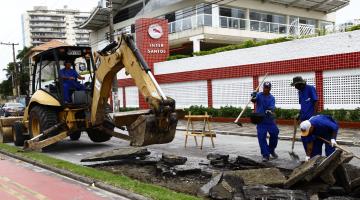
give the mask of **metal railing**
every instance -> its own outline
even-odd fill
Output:
[[[285,24],[270,22],[254,20],[224,16],[220,16],[219,21],[219,26],[222,28],[226,28],[252,31],[270,33],[280,34],[284,34],[288,36],[304,36],[311,35],[315,34],[315,26],[306,24],[295,23],[289,24]],[[194,15],[183,19],[168,23],[169,33],[174,33],[196,28],[202,26],[212,26],[212,14],[202,14],[200,15]]]
[[[203,26],[212,26],[212,15],[210,14],[198,14],[200,15],[195,15],[185,18],[172,22],[168,23],[169,33],[172,33],[179,32],[195,28]]]

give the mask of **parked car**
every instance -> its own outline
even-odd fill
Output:
[[[19,103],[11,102],[7,102],[9,103],[5,103],[1,110],[2,110],[3,114],[4,117],[13,116],[20,116],[24,114],[25,106],[23,104]]]

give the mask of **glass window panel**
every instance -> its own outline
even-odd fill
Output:
[[[231,9],[229,8],[220,7],[220,16],[224,16],[231,17]]]

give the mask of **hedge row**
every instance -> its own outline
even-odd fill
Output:
[[[185,109],[186,113],[190,111],[192,115],[203,115],[206,111],[210,115],[214,117],[220,117],[235,118],[239,115],[242,110],[242,108],[230,106],[226,106],[218,108],[212,108],[201,106],[192,106]],[[330,110],[326,109],[319,113],[322,114],[331,115],[335,120],[340,121],[347,121],[360,122],[360,108],[353,110],[346,110],[342,109],[336,110]],[[300,111],[296,109],[283,109],[277,108],[275,111],[276,118],[281,119],[293,119]],[[243,118],[249,117],[253,110],[249,106],[247,108],[242,116]],[[120,111],[129,111],[136,110],[139,108],[121,108]]]
[[[358,25],[356,25],[351,27],[347,29],[346,28],[346,32],[355,31],[356,30],[360,30],[360,24]]]
[[[187,111],[191,111],[192,114],[204,114],[206,110],[206,112],[214,117],[223,117],[236,118],[242,110],[243,109],[231,106],[220,107],[219,109],[213,108],[209,108],[201,106],[192,106],[189,108],[185,110]],[[322,114],[331,115],[335,120],[340,121],[360,121],[360,108],[358,108],[354,110],[346,110],[342,109],[336,110],[330,110],[326,109],[319,113]],[[283,109],[277,108],[275,111],[276,118],[281,119],[293,119],[299,112],[299,110],[295,109]],[[250,113],[252,112],[252,108],[247,108],[242,117],[249,117]]]
[[[207,51],[203,51],[195,52],[191,55],[184,55],[180,54],[174,55],[168,57],[167,60],[172,60],[190,57],[195,56],[199,56],[212,54],[221,52],[234,50],[239,49],[247,48],[265,45],[272,44],[289,41],[293,40],[295,38],[289,37],[283,37],[279,38],[266,40],[261,41],[247,40],[238,44],[233,45],[229,45],[222,47],[212,49]]]

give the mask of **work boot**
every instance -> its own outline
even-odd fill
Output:
[[[263,156],[262,161],[263,162],[268,162],[269,160],[269,156]]]
[[[272,153],[271,154],[272,158],[277,159],[278,157],[278,155],[274,152]]]

